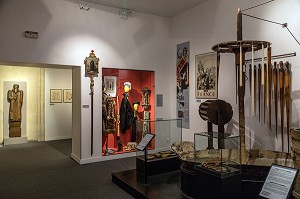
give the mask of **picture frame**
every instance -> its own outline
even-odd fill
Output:
[[[199,54],[195,56],[195,86],[196,84],[195,91],[195,95],[196,99],[217,99],[218,97],[218,65],[217,67],[218,61],[218,57],[217,53],[213,52],[209,53]]]
[[[72,103],[72,89],[64,89],[63,92],[63,102],[66,103]]]
[[[105,86],[106,92],[106,93],[112,97],[116,97],[117,91],[116,93],[117,86],[116,88],[117,81],[117,77],[115,76],[104,76],[103,81],[105,82],[103,82]]]
[[[94,76],[98,74],[99,72],[99,58],[96,57],[94,53],[94,50],[91,50],[91,52],[88,58],[87,56],[84,61],[85,67],[85,76]]]
[[[50,89],[50,103],[62,103],[62,89]]]

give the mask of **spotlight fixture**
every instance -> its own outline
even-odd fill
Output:
[[[128,9],[122,8],[119,10],[119,17],[122,19],[127,20],[129,16],[133,15],[132,14],[132,11]]]

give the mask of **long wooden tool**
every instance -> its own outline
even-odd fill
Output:
[[[278,63],[274,62],[273,72],[273,76],[272,81],[273,79],[274,93],[274,102],[275,110],[274,108],[275,112],[275,128],[276,136],[277,138],[277,134],[278,120],[278,75],[277,64]]]
[[[261,83],[262,73],[261,75],[262,71],[261,64],[259,64],[258,67],[258,104],[259,102],[258,107],[259,120],[260,122],[261,103],[261,99],[260,101],[261,95]]]
[[[291,95],[291,90],[290,86],[291,82],[291,72],[289,62],[286,62],[285,65],[286,68],[284,77],[285,79],[285,93],[286,107],[287,131],[287,136],[288,152],[289,154],[290,147],[289,143],[289,139],[290,121],[290,113]]]
[[[257,68],[255,64],[254,67],[254,113],[256,117],[256,107],[257,93]]]
[[[235,81],[236,85],[236,103],[237,105],[238,97],[238,91],[239,77],[239,65],[236,64],[235,73],[236,83]]]
[[[281,125],[281,129],[282,145],[282,153],[284,150],[284,144],[283,139],[284,139],[283,135],[284,127],[284,74],[283,63],[281,60],[279,63],[279,89],[280,103]]]
[[[120,138],[120,112],[119,99],[117,95],[117,147],[119,152],[122,151],[123,151],[123,146],[122,142]]]
[[[251,87],[252,83],[252,77],[253,79],[252,74],[252,66],[250,63],[249,68],[249,86],[250,96],[252,96],[251,90],[253,89]]]
[[[264,97],[263,98],[264,102],[263,100],[264,105],[263,109],[264,113],[264,124],[265,122],[266,115],[267,103],[267,65],[265,62],[263,67],[264,73],[264,78],[263,93]]]
[[[271,47],[268,47],[268,57],[267,55],[268,59],[267,61],[268,67],[268,103],[269,119],[269,129],[271,129],[271,110],[272,96],[271,98],[272,94],[272,74],[271,57]]]

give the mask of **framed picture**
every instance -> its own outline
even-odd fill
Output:
[[[92,50],[89,57],[86,57],[84,61],[85,67],[85,73],[86,77],[88,75],[97,75],[99,72],[99,65],[98,67],[99,62],[99,58],[96,57],[93,50]]]
[[[210,99],[214,99],[218,97],[218,80],[217,57],[217,53],[207,53],[203,54],[200,54],[195,56],[195,73],[196,87],[195,96],[197,99],[201,98]]]
[[[63,102],[66,103],[72,103],[72,89],[64,89],[63,92]]]
[[[106,93],[112,97],[116,97],[116,81],[117,77],[115,76],[104,76],[104,83],[106,91]]]
[[[62,103],[62,89],[50,89],[50,103]]]

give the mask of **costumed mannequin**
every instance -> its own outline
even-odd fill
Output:
[[[116,120],[115,115],[115,103],[111,96],[106,93],[106,89],[103,83],[102,90],[102,125],[103,133],[105,134],[106,138],[106,147],[104,155],[109,155],[109,153],[114,153],[114,152],[111,148],[109,151],[108,146],[108,134],[116,133],[115,132],[115,128],[116,128],[115,124]]]
[[[21,118],[22,120],[21,114],[22,110],[21,112],[23,101],[23,91],[19,89],[19,85],[18,84],[14,84],[12,90],[9,90],[7,93],[7,99],[10,104],[9,111],[9,137],[21,137]]]
[[[121,103],[120,112],[120,123],[121,131],[124,135],[126,132],[126,130],[128,130],[132,124],[133,120],[133,111],[128,99],[129,93],[129,92],[131,89],[131,83],[129,82],[125,82],[124,85],[124,89],[123,98]]]
[[[140,103],[141,102],[134,102],[133,105],[134,111],[133,124],[131,138],[131,142],[136,142],[137,130],[137,125],[136,123],[138,119],[138,110]]]

